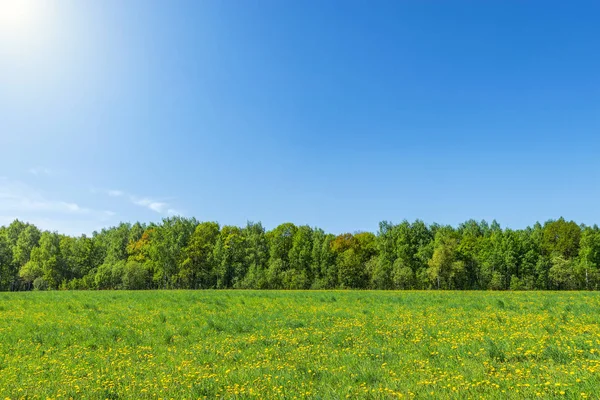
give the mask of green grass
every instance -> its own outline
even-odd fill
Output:
[[[449,398],[597,398],[600,391],[600,293],[580,292],[442,292],[278,291],[177,291],[111,292],[52,292],[0,293],[0,398],[176,398],[250,398]]]

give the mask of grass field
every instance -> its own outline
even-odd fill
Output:
[[[598,398],[600,391],[600,293],[580,292],[382,292],[336,291],[308,292],[226,291],[142,291],[138,292],[52,292],[0,293],[0,394],[2,398],[216,398],[358,398],[512,398],[533,397]]]

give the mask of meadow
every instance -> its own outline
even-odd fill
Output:
[[[140,398],[182,399],[203,398],[470,398],[597,398],[600,391],[600,292],[328,291],[52,291],[38,292],[0,293],[0,397],[12,399],[117,399]]]

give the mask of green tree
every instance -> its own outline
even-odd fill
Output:
[[[284,223],[267,233],[267,237],[269,242],[270,255],[269,260],[269,265],[267,274],[270,288],[275,289],[280,289],[285,288],[284,277],[290,268],[290,264],[289,255],[293,245],[293,238],[298,228],[293,223]]]
[[[30,260],[25,263],[20,272],[20,276],[27,281],[31,283],[38,278],[43,278],[48,287],[53,289],[57,289],[63,280],[67,278],[67,272],[65,263],[60,251],[60,237],[57,233],[43,232],[39,241],[39,245],[32,250]]]
[[[365,265],[362,264],[360,256],[355,248],[350,248],[339,255],[338,262],[338,270],[340,287],[344,289],[360,288],[364,288],[367,286],[368,282]]]
[[[245,239],[242,231],[239,227],[233,226],[223,226],[214,249],[214,255],[216,263],[216,288],[230,288],[240,286],[246,273],[246,266],[244,262],[245,256]]]
[[[198,223],[194,218],[189,219],[181,217],[164,218],[161,224],[155,226],[149,238],[148,257],[148,262],[145,264],[152,269],[153,281],[155,287],[164,288],[180,288],[183,284],[178,281],[180,266],[186,258],[186,254],[185,250],[188,245],[190,238],[194,232]]]
[[[596,226],[592,227],[588,227],[583,230],[580,242],[579,258],[578,258],[575,270],[576,277],[578,284],[578,288],[590,290],[591,289],[597,290],[600,282],[600,229]]]
[[[336,263],[336,256],[331,247],[331,244],[335,238],[335,236],[331,234],[327,234],[321,229],[316,229],[313,231],[312,264],[311,266],[313,279],[312,288],[317,289],[334,288],[338,286],[338,275]]]
[[[485,287],[481,274],[481,266],[479,262],[480,258],[480,248],[488,229],[487,223],[484,221],[478,222],[474,220],[470,220],[458,226],[458,231],[461,236],[458,249],[460,259],[464,261],[467,275],[467,288],[472,289],[481,289]]]
[[[121,278],[123,289],[131,290],[135,290],[148,289],[151,281],[150,277],[150,273],[144,264],[136,261],[130,260],[124,266],[122,273],[122,278]]]
[[[567,222],[562,217],[555,221],[548,221],[544,226],[543,231],[542,248],[547,256],[552,256],[559,255],[566,259],[571,259],[578,255],[579,249],[579,243],[581,236],[581,228],[575,222],[571,221]]]
[[[368,266],[375,261],[370,260],[376,255],[377,248],[375,235],[367,232],[362,232],[354,235],[347,233],[336,237],[331,243],[331,248],[336,255],[337,263],[338,280],[340,288],[368,288],[370,281]]]
[[[119,261],[125,261],[128,257],[127,246],[130,241],[130,234],[131,224],[122,223],[115,227],[108,229],[104,229],[98,234],[94,235],[94,240],[99,249],[104,263],[113,264]]]
[[[244,263],[248,268],[247,272],[240,284],[240,287],[249,288],[264,289],[268,287],[267,271],[269,258],[269,245],[265,230],[261,223],[248,222],[243,232],[246,244],[245,249]]]
[[[212,288],[216,287],[217,277],[216,265],[214,253],[214,249],[220,234],[220,228],[217,222],[205,222],[199,224],[196,227],[185,250],[186,257],[181,266],[179,273],[179,279],[183,286],[188,288],[201,289]]]
[[[392,278],[395,288],[405,290],[414,288],[415,284],[415,274],[413,270],[410,266],[404,264],[402,259],[398,258],[394,263],[393,269]]]
[[[564,290],[574,289],[575,285],[574,276],[574,270],[573,268],[574,264],[573,260],[567,259],[562,254],[557,254],[552,259],[552,265],[549,271],[549,279],[555,289]]]
[[[27,225],[19,234],[14,247],[13,248],[13,262],[16,266],[21,267],[30,260],[32,249],[38,245],[41,237],[41,233],[39,229],[33,225]]]
[[[125,260],[121,260],[113,263],[105,263],[99,266],[96,273],[94,277],[95,281],[95,285],[97,289],[105,290],[110,289],[123,289],[123,279],[126,261]]]
[[[16,274],[13,268],[12,256],[12,252],[8,236],[6,229],[0,229],[0,290],[4,291],[6,290],[10,290]]]
[[[458,246],[460,234],[450,227],[445,227],[437,230],[434,243],[434,251],[432,256],[428,263],[429,267],[427,273],[430,283],[434,288],[441,289],[464,289],[466,284],[466,273],[465,262],[459,258]]]
[[[394,269],[388,258],[384,256],[372,258],[367,267],[370,276],[371,282],[371,288],[376,289],[393,289],[397,286],[397,282],[393,280],[392,276],[393,276]]]
[[[296,229],[292,238],[292,246],[288,254],[289,262],[289,269],[284,273],[283,280],[283,287],[291,289],[309,289],[313,280],[313,276],[311,267],[312,263],[313,235],[313,230],[308,226],[301,226]]]
[[[65,265],[65,274],[68,279],[80,279],[91,273],[95,266],[94,261],[94,245],[92,239],[84,235],[76,238],[65,236],[60,236],[60,252],[63,258]]]

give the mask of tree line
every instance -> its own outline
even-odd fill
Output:
[[[75,237],[38,229],[35,225],[16,220],[9,225],[0,228],[0,290],[91,289],[212,289],[239,288],[266,289],[414,289],[499,290],[597,290],[600,286],[600,229],[596,226],[584,226],[562,218],[519,230],[502,229],[498,223],[470,220],[455,227],[436,224],[428,225],[419,220],[397,224],[381,222],[377,233],[363,232],[334,235],[317,228],[284,223],[269,231],[259,223],[248,222],[245,227],[221,226],[215,222],[199,222],[193,218],[173,217],[156,224],[124,223],[92,234]]]

